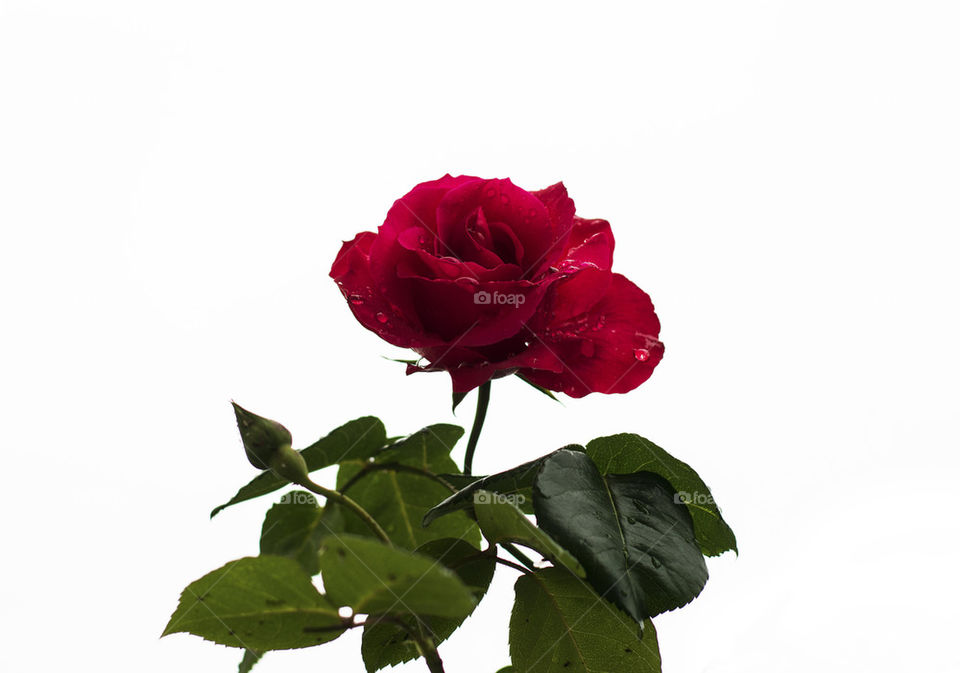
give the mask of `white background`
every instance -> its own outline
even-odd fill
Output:
[[[479,473],[503,469],[562,445],[620,431],[640,432],[698,468],[739,537],[741,553],[709,561],[711,579],[698,601],[657,621],[667,672],[957,671],[957,520],[958,240],[960,10],[951,2],[761,2],[533,4],[246,2],[2,2],[0,6],[0,247],[3,554],[0,558],[0,667],[4,670],[235,670],[238,653],[184,634],[157,639],[185,584],[229,560],[256,552],[260,519],[271,498],[240,505],[209,521],[206,514],[254,474],[242,453],[228,400],[284,422],[302,447],[346,420],[373,412],[397,435],[440,420],[470,423],[472,397],[456,420],[449,413],[449,379],[439,374],[410,376],[380,355],[403,355],[358,326],[326,272],[342,240],[378,226],[392,201],[418,182],[450,172],[510,178],[531,190],[563,179],[583,216],[609,218],[617,239],[615,266],[652,295],[663,324],[666,358],[648,383],[628,395],[551,402],[517,381],[497,381],[477,460]],[[441,651],[449,673],[489,672],[508,662],[507,623],[513,572],[501,568],[489,598]],[[361,671],[358,632],[318,649],[269,654],[259,671]]]

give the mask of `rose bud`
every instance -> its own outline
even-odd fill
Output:
[[[273,460],[282,447],[290,447],[292,443],[291,433],[280,423],[260,416],[246,410],[235,403],[231,402],[234,409],[241,438],[248,459],[253,466],[262,470],[270,468]]]
[[[539,191],[528,192],[507,181],[448,176],[419,185],[395,203],[376,233],[362,232],[342,247],[330,271],[358,322],[395,346],[414,349],[424,362],[408,365],[407,373],[443,370],[451,375],[455,394],[467,392],[493,378],[517,373],[533,384],[580,398],[592,392],[626,393],[646,381],[662,358],[664,347],[658,338],[660,325],[649,297],[628,279],[611,271],[614,239],[607,220],[579,218],[562,182]]]

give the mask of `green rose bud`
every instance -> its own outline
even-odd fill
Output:
[[[309,472],[305,460],[300,453],[287,444],[279,447],[272,457],[270,467],[277,475],[299,485],[307,486],[312,483],[309,477]]]
[[[236,417],[239,430],[246,454],[250,463],[259,469],[263,470],[273,467],[274,458],[283,447],[291,450],[292,438],[291,433],[281,424],[271,420],[252,413],[232,402]],[[288,456],[287,463],[291,460]]]

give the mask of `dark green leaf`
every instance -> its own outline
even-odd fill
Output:
[[[423,525],[428,526],[437,519],[450,513],[465,509],[472,510],[475,493],[480,490],[490,491],[504,495],[524,495],[529,502],[530,488],[539,469],[545,460],[557,452],[554,452],[520,465],[504,472],[477,479],[428,511],[423,520]],[[576,445],[569,445],[564,449],[583,452],[583,448]]]
[[[661,667],[655,628],[650,620],[644,620],[642,638],[638,625],[609,602],[599,597],[587,583],[560,569],[552,568],[521,576],[515,584],[516,599],[510,622],[510,650],[514,668],[525,673],[660,673]]]
[[[415,549],[429,540],[444,538],[464,539],[479,547],[480,535],[476,525],[464,514],[450,517],[437,526],[426,529],[421,526],[421,521],[428,510],[450,494],[448,488],[427,476],[390,468],[397,464],[430,472],[434,474],[453,471],[458,468],[448,454],[463,433],[463,429],[453,425],[441,424],[428,427],[379,453],[373,463],[386,469],[371,470],[352,484],[346,493],[372,515],[395,544],[410,549]],[[363,469],[371,469],[368,461],[350,461],[341,464],[337,479],[337,488],[344,489]],[[352,513],[338,506],[344,514],[346,532],[358,535],[370,535],[370,529]]]
[[[492,546],[505,541],[518,543],[533,549],[556,565],[562,565],[582,578],[586,576],[583,567],[573,556],[542,530],[538,528],[505,496],[481,490],[476,493],[474,508],[478,523],[485,537]]]
[[[317,591],[310,578],[294,560],[271,556],[262,556],[233,561],[190,584],[182,593],[179,604],[162,634],[187,632],[224,645],[264,651],[307,647],[332,640],[343,632],[342,621],[335,606]]]
[[[245,649],[244,654],[239,666],[238,673],[249,673],[257,662],[262,658],[263,654],[264,653],[248,649]]]
[[[485,593],[493,576],[496,564],[492,554],[478,552],[476,548],[462,540],[450,539],[441,539],[428,542],[415,551],[436,559],[457,574],[463,583],[469,587],[478,603]],[[368,673],[416,658],[420,655],[415,644],[410,638],[406,629],[394,623],[371,620],[365,625],[362,644],[362,654]],[[427,616],[419,618],[421,626],[431,634],[435,644],[439,644],[451,635],[464,620]],[[399,617],[409,629],[417,628],[417,618],[405,616]]]
[[[693,468],[648,440],[635,434],[619,434],[595,439],[587,444],[586,451],[602,474],[614,473],[625,474],[642,470],[657,473],[671,483],[680,500],[686,504],[692,517],[696,538],[703,553],[708,556],[715,556],[729,550],[737,551],[736,539],[732,530],[724,520],[709,489]]]
[[[266,514],[262,527],[260,541],[260,555],[282,556],[296,560],[306,572],[313,576],[319,572],[319,563],[318,552],[320,543],[327,534],[343,532],[342,518],[338,524],[335,520],[336,512],[324,514],[324,510],[318,506],[313,495],[304,491],[293,491],[284,495]]]
[[[588,579],[599,594],[619,606],[638,621],[686,604],[700,593],[707,579],[706,564],[694,537],[692,521],[686,507],[675,502],[673,488],[665,479],[651,472],[639,472],[628,475],[601,475],[593,461],[584,453],[561,450],[544,462],[534,484],[534,506],[539,526],[576,557],[586,569]]]
[[[350,535],[325,538],[321,551],[321,569],[325,588],[329,599],[338,605],[351,607],[355,612],[367,614],[406,614],[431,615],[461,619],[470,613],[477,603],[469,588],[451,571],[428,556],[386,545],[378,540]]]
[[[374,417],[362,417],[345,424],[317,442],[301,451],[310,472],[347,460],[362,459],[375,454],[384,446],[386,438],[385,430],[381,421]],[[271,471],[265,471],[244,486],[226,503],[215,508],[210,514],[211,518],[227,507],[280,489],[289,482],[277,476]]]

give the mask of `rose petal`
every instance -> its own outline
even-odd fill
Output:
[[[369,253],[377,235],[371,232],[361,232],[353,240],[344,243],[331,268],[330,275],[337,283],[355,317],[362,325],[390,343],[400,347],[422,347],[442,344],[441,340],[427,334],[417,320],[416,314],[401,311],[380,292],[371,272]]]
[[[622,275],[614,273],[607,293],[589,310],[575,319],[552,325],[534,335],[565,365],[561,373],[547,372],[531,368],[520,370],[529,380],[550,390],[561,391],[572,397],[582,397],[592,392],[608,393],[624,393],[634,389],[648,379],[663,356],[664,345],[658,340],[660,325],[649,296]]]
[[[559,270],[565,276],[554,287],[548,300],[550,308],[543,313],[548,322],[539,321],[537,325],[555,324],[564,322],[587,311],[605,295],[609,287],[612,274],[610,270],[613,259],[614,239],[608,222],[601,219],[587,220],[575,216],[572,231],[568,241],[568,247],[558,264]]]
[[[546,205],[533,194],[515,186],[509,179],[463,184],[449,191],[437,207],[437,226],[441,242],[456,234],[469,214],[478,206],[482,209],[487,221],[501,223],[512,230],[521,244],[524,254],[520,264],[528,278],[534,277],[532,267],[541,268],[556,245],[556,226]]]
[[[536,311],[556,276],[535,283],[526,281],[503,281],[479,282],[467,277],[454,280],[415,278],[409,279],[418,316],[424,328],[446,340],[452,345],[471,346],[489,345],[516,335]]]
[[[537,259],[525,259],[528,277],[535,277],[554,264],[561,256],[563,252],[568,246],[568,240],[574,225],[575,205],[561,181],[544,189],[532,193],[548,210],[551,226],[551,236],[549,244]]]
[[[491,379],[512,374],[521,367],[535,367],[539,369],[560,372],[563,367],[559,360],[546,349],[542,343],[534,342],[527,345],[521,341],[518,345],[522,349],[518,353],[511,355],[493,353],[486,348],[475,349],[460,347],[437,347],[417,349],[428,361],[426,366],[407,365],[407,374],[432,371],[448,371],[452,380],[454,393],[466,393]]]
[[[423,251],[417,251],[415,255],[406,255],[397,262],[396,271],[397,276],[401,278],[412,278],[416,277],[429,279],[442,278],[450,280],[456,280],[464,277],[478,282],[518,280],[521,274],[519,266],[511,264],[501,264],[493,268],[485,268],[473,262],[463,262],[451,257],[438,257]]]

